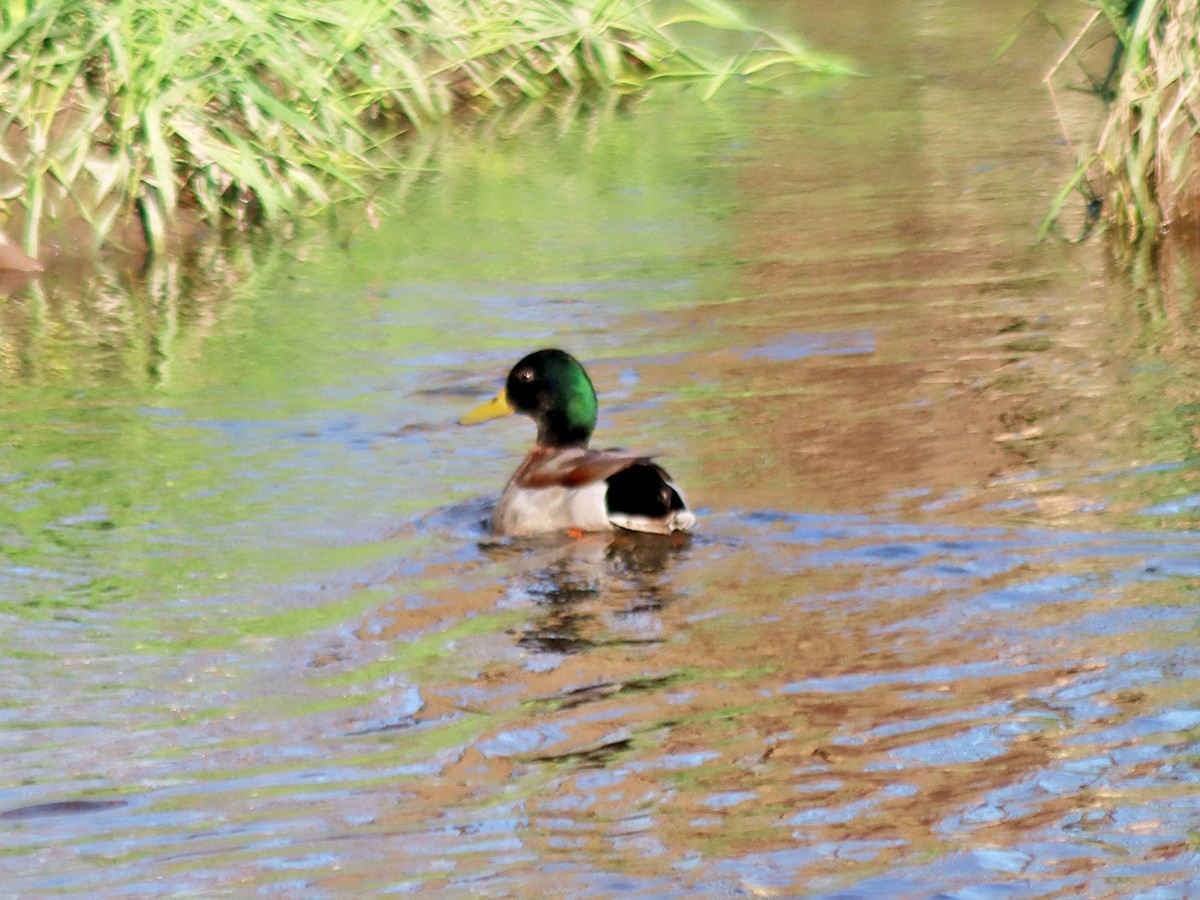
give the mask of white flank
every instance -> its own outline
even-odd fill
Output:
[[[526,488],[504,492],[493,514],[493,530],[498,534],[524,536],[564,531],[575,528],[585,531],[611,531],[612,527],[606,511],[607,484],[601,481],[579,488],[568,488],[556,486],[543,488]]]

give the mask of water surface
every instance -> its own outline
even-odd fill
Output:
[[[378,231],[345,214],[332,224],[126,274],[49,277],[14,293],[0,314],[0,484],[0,823],[5,891],[33,894],[361,896],[435,890],[446,896],[1187,896],[1195,893],[1200,669],[1194,609],[1200,566],[1194,268],[1175,258],[1165,286],[1136,284],[1111,265],[1099,244],[1034,244],[1039,219],[1073,165],[1040,83],[1059,38],[1023,5],[890,2],[769,13],[857,59],[877,77],[754,91],[734,86],[707,104],[689,88],[454,128],[432,138],[422,172],[378,201],[388,213]],[[658,450],[702,518],[692,540],[495,541],[483,524],[533,430],[524,420],[464,431],[453,424],[526,350],[562,344],[585,360],[601,394],[600,442]]]

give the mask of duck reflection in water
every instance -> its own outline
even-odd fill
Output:
[[[560,538],[481,543],[481,549],[494,560],[513,563],[515,570],[506,588],[504,604],[535,604],[536,613],[523,628],[518,644],[530,652],[559,655],[576,654],[601,645],[658,643],[664,639],[658,612],[676,598],[667,575],[672,564],[687,556],[692,538],[685,536],[620,534],[565,540]]]

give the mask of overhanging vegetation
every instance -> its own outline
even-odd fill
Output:
[[[1065,187],[1051,216],[1056,216],[1067,197],[1075,190],[1082,191],[1096,214],[1103,217],[1115,234],[1131,243],[1150,242],[1173,224],[1198,221],[1200,210],[1200,0],[1101,0],[1083,27],[1068,45],[1061,59],[1047,77],[1050,84],[1069,59],[1087,74],[1087,66],[1080,59],[1094,44],[1108,39],[1115,40],[1115,49],[1107,59],[1107,72],[1089,74],[1094,89],[1107,103],[1107,118],[1094,148],[1082,158],[1073,181]]]
[[[655,78],[707,79],[712,91],[730,77],[767,78],[782,71],[845,72],[841,65],[783,37],[749,26],[731,8],[712,0],[680,0],[666,5],[629,0],[325,0],[0,0],[0,224],[14,214],[23,220],[23,247],[35,255],[44,223],[64,217],[83,218],[100,244],[118,222],[137,216],[148,247],[160,248],[182,213],[210,224],[269,221],[317,209],[340,197],[365,195],[373,178],[403,166],[395,137],[465,107],[505,105],[557,91],[634,89]],[[736,34],[741,48],[732,55],[712,54],[679,37],[674,26],[689,25]]]

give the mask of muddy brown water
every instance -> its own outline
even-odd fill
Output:
[[[1178,248],[1163,281],[1123,274],[1096,242],[1035,244],[1037,224],[1072,164],[1040,79],[1060,46],[1052,27],[1025,4],[865,3],[764,9],[876,74],[767,92],[732,87],[707,104],[691,89],[448,130],[377,232],[352,221],[124,274],[53,275],[15,290],[0,313],[5,440],[0,451],[0,870],[7,895],[335,897],[428,892],[443,896],[1182,897],[1196,895],[1200,719],[1195,258]],[[529,348],[564,345],[585,359],[601,394],[600,442],[658,450],[701,516],[692,540],[494,541],[483,522],[533,430],[518,420],[465,431],[452,424]],[[1067,27],[1081,11],[1062,2],[1042,7]]]

